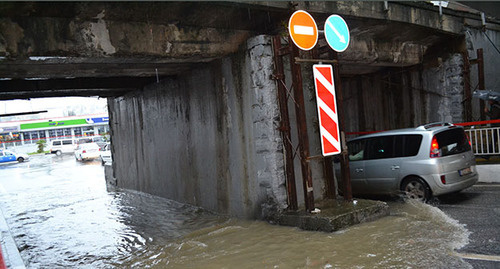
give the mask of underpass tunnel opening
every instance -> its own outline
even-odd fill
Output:
[[[152,77],[116,76],[105,77],[101,75],[96,77],[78,77],[78,70],[73,70],[75,76],[69,77],[62,77],[57,75],[46,77],[28,77],[4,78],[0,80],[0,86],[2,90],[0,94],[0,141],[2,148],[11,148],[22,153],[33,153],[38,151],[36,144],[40,141],[45,141],[44,151],[50,151],[53,140],[71,140],[76,143],[80,138],[91,137],[102,137],[103,141],[110,142],[111,138],[110,133],[108,103],[107,98],[114,98],[132,91],[140,91],[145,85],[158,82],[166,76],[162,73]],[[35,65],[39,65],[46,61],[53,68],[54,57],[42,57],[46,60],[32,60]],[[123,68],[123,74],[131,73],[128,69]]]
[[[45,98],[32,98],[28,100],[8,100],[0,101],[0,142],[2,148],[11,149],[17,152],[29,154],[34,153],[43,153],[51,150],[52,141],[57,140],[63,140],[76,141],[81,138],[88,137],[95,137],[99,136],[104,138],[104,140],[109,140],[109,132],[107,102],[106,98],[90,97],[49,97]],[[40,143],[44,144],[44,148],[38,148]]]
[[[388,27],[383,29],[386,39],[393,40],[391,47],[387,49],[385,42],[376,45],[376,41],[356,40],[353,45],[355,52],[347,50],[345,57],[339,52],[339,65],[344,112],[346,139],[354,138],[360,133],[413,127],[430,122],[444,121],[454,123],[463,122],[470,110],[470,89],[463,88],[469,78],[464,72],[466,45],[464,36],[460,35],[437,33],[417,27],[416,39],[411,39],[411,31],[405,31],[405,36],[397,37],[395,27]],[[287,98],[289,120],[290,124],[292,166],[297,198],[299,206],[303,205],[308,196],[304,194],[304,175],[302,169],[311,169],[315,200],[331,197],[337,182],[332,182],[331,174],[325,164],[332,159],[316,158],[322,155],[314,84],[312,77],[312,62],[321,62],[313,59],[333,60],[332,51],[320,37],[317,51],[300,51],[302,74],[306,112],[310,155],[308,160],[309,168],[302,166],[298,152],[301,143],[298,136],[297,115],[295,115],[296,97]],[[292,96],[291,91],[295,86],[291,79],[292,75],[289,59],[287,55],[283,59],[285,72],[277,77],[284,77],[288,95]],[[282,46],[286,46],[290,43],[285,39],[281,39]],[[427,40],[418,39],[427,32]],[[371,44],[364,47],[359,45]]]

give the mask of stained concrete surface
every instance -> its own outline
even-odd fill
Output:
[[[285,212],[274,217],[270,221],[280,225],[297,227],[304,230],[330,232],[336,231],[358,224],[375,220],[389,215],[389,206],[385,202],[370,200],[356,199],[351,202],[332,200],[325,200],[317,204],[317,213],[310,213],[303,210],[294,212]]]

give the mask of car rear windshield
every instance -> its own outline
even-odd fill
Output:
[[[470,144],[464,131],[462,128],[453,128],[455,129],[450,129],[439,133],[435,135],[440,149],[442,154],[441,156],[447,156],[462,153],[471,150]]]

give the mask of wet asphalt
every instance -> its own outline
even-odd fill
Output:
[[[469,244],[456,252],[469,262],[475,268],[500,268],[500,183],[478,183],[472,187],[455,194],[443,196],[436,198],[435,205],[449,216],[466,225],[466,227],[471,233],[469,237]]]

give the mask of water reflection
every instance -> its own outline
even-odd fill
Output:
[[[71,157],[40,156],[25,164],[0,167],[0,182],[4,189],[0,197],[0,203],[25,262],[28,268],[298,268],[466,268],[471,267],[459,258],[452,255],[453,250],[467,243],[468,231],[461,225],[444,214],[437,208],[419,203],[390,202],[391,216],[334,233],[309,232],[287,227],[274,226],[263,222],[237,220],[216,215],[204,210],[143,193],[122,190],[107,192],[104,184],[103,167],[89,163],[78,163]]]

